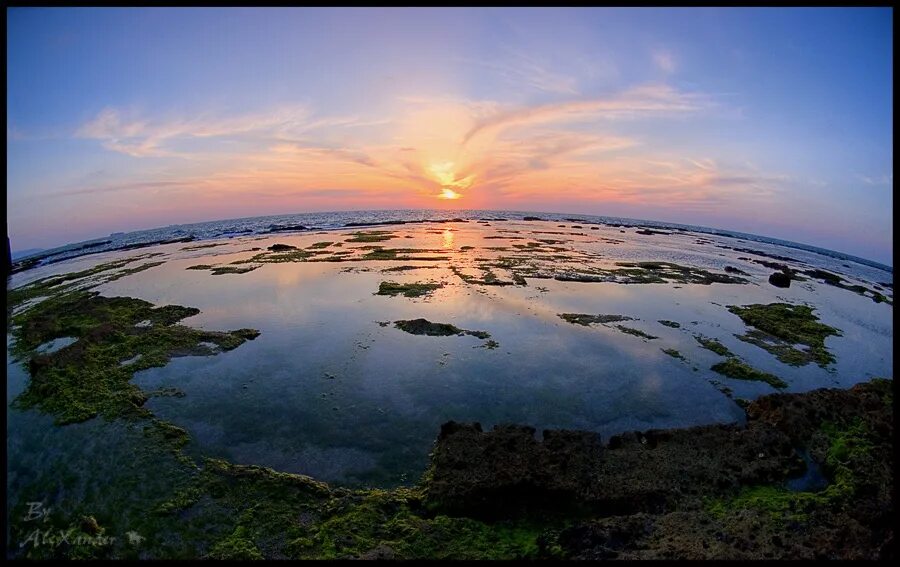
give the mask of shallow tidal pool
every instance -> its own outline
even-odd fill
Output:
[[[526,424],[536,428],[596,430],[603,438],[625,431],[743,421],[742,402],[777,390],[767,382],[729,378],[710,369],[727,358],[702,346],[696,337],[718,340],[735,359],[787,383],[781,391],[799,392],[821,387],[844,387],[876,377],[892,377],[892,285],[892,274],[798,249],[684,231],[642,234],[633,228],[538,221],[469,221],[382,226],[164,245],[142,250],[160,264],[93,287],[99,293],[200,309],[180,323],[213,332],[252,327],[261,335],[227,352],[173,358],[167,365],[136,372],[132,382],[146,392],[174,387],[185,395],[152,397],[144,404],[156,417],[185,429],[190,437],[187,453],[303,474],[338,485],[387,487],[415,483],[426,468],[429,451],[443,421],[479,421],[485,429],[500,423]],[[100,442],[82,443],[113,430],[110,439],[131,439],[101,418],[61,427],[35,409],[8,408],[8,513],[46,471],[86,478],[93,473],[82,459],[116,453]],[[759,346],[739,339],[749,327],[726,307],[775,303],[812,306],[818,321],[841,332],[824,338],[835,363],[790,366]],[[9,288],[136,255],[124,250],[74,259],[14,275]],[[823,269],[873,293],[861,293],[808,276],[783,289],[768,282],[774,255],[797,272]],[[402,330],[394,322],[420,319],[486,334],[415,335]],[[8,401],[22,393],[29,379],[23,363],[8,356]],[[572,323],[560,314],[611,315],[610,322]],[[385,281],[411,293],[378,294]],[[875,286],[887,301],[873,301]]]

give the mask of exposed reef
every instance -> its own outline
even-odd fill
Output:
[[[595,315],[568,313],[557,314],[559,317],[570,323],[584,326],[588,326],[591,324],[602,324],[633,320],[632,317],[621,315]]]
[[[672,357],[683,361],[687,359],[676,349],[666,348],[668,349],[661,349],[664,353]]]
[[[760,381],[765,382],[778,389],[786,388],[788,384],[776,376],[758,370],[750,366],[744,362],[734,357],[730,357],[726,361],[715,364],[711,367],[711,370],[730,378],[734,379],[752,381]]]
[[[814,314],[814,309],[805,305],[795,305],[783,303],[757,304],[742,306],[729,305],[728,310],[742,319],[744,323],[755,328],[742,335],[736,335],[739,339],[765,349],[787,364],[799,366],[814,362],[823,367],[834,362],[835,358],[826,348],[824,342],[828,336],[841,336],[841,331],[818,322],[818,318]],[[807,346],[806,351],[795,348],[797,344]]]
[[[829,285],[854,292],[864,297],[870,297],[875,303],[886,303],[892,306],[893,301],[877,291],[872,290],[858,284],[849,284],[840,276],[824,270],[818,269],[811,269],[803,272],[805,274],[814,279],[820,280]]]
[[[471,335],[481,339],[488,339],[492,336],[487,331],[476,331],[461,329],[451,324],[431,322],[423,318],[409,320],[399,320],[394,322],[395,327],[408,333],[416,335],[439,336],[456,336]]]
[[[443,287],[443,283],[427,282],[401,283],[387,281],[389,282],[381,282],[376,295],[396,296],[401,294],[405,297],[419,297],[428,295],[435,290]]]
[[[352,237],[345,240],[345,242],[354,243],[362,242],[363,243],[380,242],[396,238],[396,235],[390,231],[369,231],[367,232],[359,232],[353,233]]]
[[[715,353],[721,356],[727,356],[729,357],[734,356],[729,349],[716,339],[705,337],[701,335],[694,335],[695,339],[702,347]]]
[[[646,340],[653,340],[659,338],[639,330],[621,325],[615,325],[615,327],[624,333],[642,338]]]

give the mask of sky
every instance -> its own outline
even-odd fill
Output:
[[[498,209],[607,215],[701,225],[780,238],[836,250],[892,265],[892,9],[888,8],[530,8],[261,8],[14,8],[7,11],[7,225],[13,250],[52,247],[124,231],[227,218],[340,210],[422,208]]]

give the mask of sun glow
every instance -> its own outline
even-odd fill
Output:
[[[442,199],[446,199],[451,200],[458,199],[463,196],[456,192],[451,189],[444,187],[442,191],[438,197]]]

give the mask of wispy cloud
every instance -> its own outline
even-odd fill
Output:
[[[313,117],[305,105],[289,105],[264,112],[227,117],[205,115],[197,117],[162,120],[151,120],[114,108],[105,108],[94,118],[77,129],[75,137],[99,140],[106,149],[137,157],[191,157],[193,153],[176,151],[172,146],[179,141],[216,138],[229,140],[248,139],[297,139],[315,130],[368,126],[383,124],[384,120],[366,120],[355,116]]]
[[[861,181],[867,185],[875,186],[880,185],[893,185],[893,178],[892,174],[884,174],[879,176],[873,176],[859,175],[858,177]]]
[[[504,51],[505,55],[502,59],[484,60],[466,59],[462,60],[465,64],[476,65],[489,69],[494,72],[512,86],[533,88],[544,92],[567,95],[578,95],[578,80],[573,76],[551,69],[550,65],[524,53],[507,47]]]
[[[468,142],[476,136],[487,132],[500,130],[515,125],[579,120],[583,121],[591,119],[636,118],[671,114],[697,112],[713,105],[713,101],[705,94],[681,92],[667,85],[661,84],[637,87],[610,97],[571,101],[521,108],[496,114],[480,122],[465,134],[464,142]]]
[[[144,181],[86,187],[78,187],[74,188],[48,192],[33,196],[36,198],[53,197],[75,197],[83,195],[126,192],[133,191],[150,191],[162,189],[181,188],[195,187],[203,183],[203,179],[184,179],[175,181]]]

